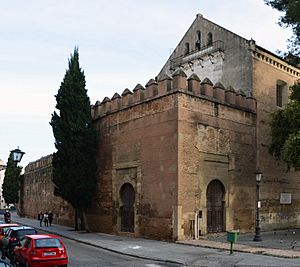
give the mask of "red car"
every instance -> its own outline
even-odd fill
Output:
[[[14,251],[13,260],[17,266],[23,264],[27,267],[33,267],[37,266],[41,267],[48,266],[58,266],[67,267],[68,262],[68,258],[67,253],[65,246],[60,237],[53,235],[47,234],[39,235],[27,235],[22,238],[19,245],[15,247]]]

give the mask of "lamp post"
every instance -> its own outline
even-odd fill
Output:
[[[260,169],[258,168],[255,173],[256,177],[256,218],[255,235],[253,241],[262,241],[262,239],[260,233],[261,231],[260,226],[260,222],[259,211],[261,204],[259,198],[259,190],[260,182],[262,177],[262,173]]]
[[[25,153],[26,152],[21,151],[19,148],[18,146],[18,148],[11,151],[10,150],[12,157],[12,158],[14,162],[16,165],[20,162],[22,158]]]

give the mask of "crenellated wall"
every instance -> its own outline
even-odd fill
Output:
[[[23,216],[33,218],[37,218],[37,214],[41,211],[44,212],[52,211],[54,215],[53,223],[62,225],[73,226],[73,218],[74,214],[73,209],[68,203],[61,198],[54,195],[54,187],[52,181],[52,154],[47,156],[43,157],[36,161],[30,163],[26,166],[23,178],[21,182],[20,201],[18,208],[19,211]]]
[[[183,70],[179,68],[173,73],[172,78],[166,75],[163,75],[156,80],[150,79],[145,88],[139,84],[131,91],[127,88],[122,92],[121,96],[116,92],[111,99],[109,97],[105,97],[102,102],[98,101],[95,104],[92,108],[92,115],[95,120],[109,114],[149,101],[159,98],[166,95],[174,93],[174,91],[181,91],[194,96],[212,101],[239,109],[254,112],[256,108],[254,97],[246,97],[245,93],[240,90],[237,92],[230,86],[226,89],[219,81],[215,85],[206,77],[202,82],[197,75],[193,74],[188,78]]]
[[[102,102],[96,103],[92,111],[99,137],[98,150],[98,188],[94,206],[90,210],[88,218],[92,230],[109,233],[124,234],[160,239],[185,239],[195,235],[194,228],[196,214],[203,214],[198,229],[201,234],[206,234],[206,187],[212,181],[217,179],[224,184],[226,193],[224,202],[226,206],[225,230],[235,228],[246,231],[252,228],[254,220],[248,220],[254,213],[254,194],[248,194],[255,189],[255,183],[250,179],[255,168],[255,144],[256,102],[254,98],[245,96],[242,91],[236,92],[232,87],[226,88],[220,83],[213,84],[207,77],[202,81],[194,74],[187,78],[183,70],[177,69],[171,77],[164,75],[156,80],[152,79],[144,87],[138,84],[132,91],[125,89],[121,95],[116,93],[110,100],[107,96]],[[130,184],[135,191],[134,206],[134,232],[130,233],[121,229],[122,222],[121,213],[122,208],[121,189],[126,182]],[[246,206],[240,206],[241,200]]]

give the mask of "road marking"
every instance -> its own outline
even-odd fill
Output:
[[[140,249],[142,247],[140,246],[131,246],[133,247],[130,246],[131,249]]]

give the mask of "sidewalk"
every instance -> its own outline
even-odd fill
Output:
[[[72,228],[58,225],[52,225],[52,227],[40,227],[38,220],[19,217],[16,213],[12,213],[12,218],[14,222],[35,227],[36,229],[56,234],[66,238],[114,252],[139,258],[164,262],[177,263],[187,266],[234,266],[238,267],[257,266],[300,266],[300,247],[297,247],[296,237],[300,237],[300,230],[292,234],[292,238],[296,249],[292,250],[287,246],[290,236],[283,231],[270,234],[262,233],[263,241],[266,236],[266,241],[260,242],[252,242],[252,235],[240,235],[238,239],[238,243],[234,245],[234,253],[229,255],[229,249],[230,245],[226,242],[225,236],[211,237],[207,239],[179,241],[175,243],[171,242],[165,242],[140,238],[134,238],[97,233],[89,233],[82,231],[74,231]],[[278,240],[279,245],[275,246]],[[280,246],[286,249],[279,249]]]
[[[237,244],[234,244],[234,249],[235,251],[279,257],[286,258],[300,258],[300,229],[289,229],[285,230],[281,230],[261,233],[262,238],[261,242],[253,242],[254,233],[250,234],[241,234],[238,236],[238,240]],[[199,240],[195,240],[179,241],[176,243],[187,244],[210,248],[229,249],[229,245],[227,242],[227,234],[221,234],[218,236],[210,236],[204,239]]]

